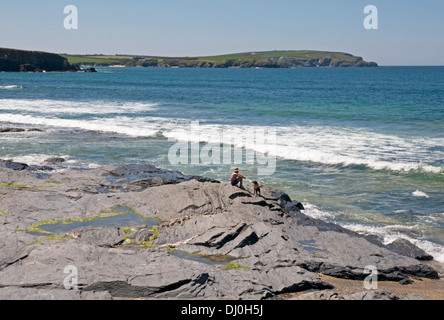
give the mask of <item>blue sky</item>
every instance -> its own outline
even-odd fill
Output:
[[[108,0],[7,0],[0,3],[0,47],[67,53],[90,54],[94,53],[175,56],[193,56],[267,50],[320,50],[348,52],[362,57],[368,61],[375,61],[382,65],[444,65],[444,0],[275,0],[271,1],[255,0],[128,0],[124,1]],[[66,30],[62,24],[66,16],[63,12],[65,5],[74,5],[78,8],[79,30]],[[379,30],[366,30],[362,24],[366,15],[363,11],[366,5],[375,5],[378,9]]]

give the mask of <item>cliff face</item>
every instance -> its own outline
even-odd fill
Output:
[[[79,71],[78,67],[70,64],[67,59],[56,54],[48,53],[44,52],[28,51],[0,48],[0,71],[15,72],[35,72],[48,71],[48,72],[55,71],[60,72],[73,71]]]

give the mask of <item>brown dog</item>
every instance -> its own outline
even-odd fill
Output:
[[[252,182],[254,186],[254,193],[255,195],[259,195],[260,197],[261,193],[260,188],[264,186],[260,185],[259,185],[257,181],[252,181]]]

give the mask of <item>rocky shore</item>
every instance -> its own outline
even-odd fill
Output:
[[[441,285],[441,271],[432,265],[431,257],[420,249],[402,240],[390,246],[384,246],[376,237],[365,237],[336,225],[317,220],[304,215],[301,204],[292,200],[282,191],[267,187],[262,188],[262,196],[255,196],[248,182],[243,190],[229,184],[202,177],[190,176],[145,165],[108,166],[89,170],[59,169],[64,159],[54,158],[37,167],[5,160],[0,161],[0,287],[0,299],[254,299],[298,298],[303,299],[374,299],[425,298],[420,295],[401,297],[390,291],[367,291],[362,284],[367,275],[363,270],[368,266],[376,266],[380,283],[395,283],[406,288],[416,281]],[[358,286],[353,294],[337,294],[339,281],[354,281]]]
[[[35,51],[29,51],[4,48],[0,48],[0,72],[4,71],[5,72],[71,72],[80,71],[79,67],[69,63],[67,59],[59,55],[51,53]]]

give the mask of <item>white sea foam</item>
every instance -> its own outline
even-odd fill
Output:
[[[0,91],[1,89],[5,90],[20,89],[23,87],[19,85],[3,85],[1,86],[0,87]]]
[[[90,101],[86,102],[78,101],[0,99],[0,120],[17,123],[65,127],[118,133],[134,136],[150,136],[161,130],[165,137],[178,140],[197,141],[232,144],[279,158],[338,166],[364,166],[376,170],[408,171],[415,170],[434,173],[444,173],[444,168],[433,164],[444,158],[444,152],[439,150],[431,152],[429,148],[444,145],[444,138],[423,138],[409,139],[373,132],[366,129],[313,126],[309,127],[299,126],[274,127],[270,126],[232,126],[200,123],[198,133],[190,130],[191,121],[184,119],[165,119],[143,114],[157,109],[158,105],[154,103]],[[259,130],[265,131],[265,138],[269,132],[275,132],[275,139],[259,145],[255,140],[255,133]],[[67,116],[73,115],[77,119],[60,119]]]
[[[400,210],[395,210],[394,213],[401,214],[406,214],[412,212],[409,210],[402,209]]]
[[[35,165],[38,166],[45,165],[45,160],[55,157],[59,157],[65,159],[65,160],[60,167],[49,164],[48,165],[53,168],[52,173],[57,172],[64,172],[73,168],[86,168],[93,169],[102,167],[102,165],[97,163],[91,162],[84,162],[78,159],[74,159],[68,155],[33,154],[28,154],[26,155],[16,156],[6,155],[2,155],[2,159],[6,159],[11,160],[15,162],[25,163],[31,166]]]
[[[42,114],[56,115],[79,114],[92,114],[96,115],[105,114],[136,114],[143,112],[156,110],[157,103],[122,102],[89,101],[74,101],[52,100],[45,99],[39,100],[15,99],[0,99],[0,110],[7,111],[20,111],[37,113]]]
[[[105,118],[95,118],[87,120],[60,119],[56,118],[35,117],[28,115],[2,114],[1,117],[1,121],[23,124],[29,124],[41,126],[46,126],[64,128],[76,128],[86,130],[123,134],[131,136],[151,136],[156,134],[160,129],[153,119],[152,123],[147,123],[145,118],[141,119],[125,117]]]
[[[329,218],[333,218],[334,214],[330,212],[323,210],[322,210],[315,205],[310,203],[305,203],[304,201],[303,205],[305,210],[304,209],[304,213],[308,216],[316,219],[325,220]]]
[[[428,147],[444,144],[444,139],[418,139],[410,141],[394,136],[380,134],[357,129],[344,129],[324,127],[260,127],[245,126],[233,128],[227,126],[200,124],[200,132],[191,132],[185,128],[166,133],[165,135],[178,140],[185,139],[192,141],[204,141],[212,143],[226,142],[252,149],[258,152],[266,153],[270,156],[300,161],[342,166],[361,165],[377,170],[386,170],[401,171],[420,170],[426,172],[438,173],[444,171],[444,168],[427,164],[427,162],[435,162],[442,154],[427,152]],[[274,143],[266,143],[262,145],[256,143],[254,134],[257,129],[263,130],[266,135],[273,130],[277,134]]]
[[[415,197],[420,197],[429,198],[429,194],[428,196],[425,192],[419,190],[415,190],[417,191],[412,192],[412,195]]]
[[[14,156],[2,156],[2,158],[7,159],[11,159],[16,162],[25,163],[29,165],[42,165],[46,159],[53,158],[54,156],[55,155],[41,154],[26,154],[28,155]],[[66,160],[70,159],[68,155],[57,155],[57,157],[59,157],[63,158]]]
[[[381,170],[385,169],[399,171],[421,170],[438,173],[443,168],[425,164],[420,161],[435,161],[435,156],[424,150],[429,146],[438,144],[443,141],[428,141],[428,145],[421,141],[410,141],[394,136],[385,135],[358,129],[317,127],[297,128],[296,132],[293,128],[285,128],[277,139],[276,154],[288,159],[326,164],[347,166],[354,165],[363,165],[376,170]],[[291,140],[291,146],[287,142]]]

